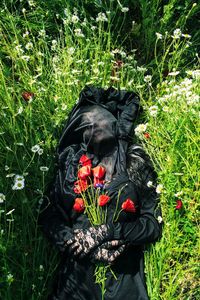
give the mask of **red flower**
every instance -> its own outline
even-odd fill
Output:
[[[78,177],[79,179],[83,179],[83,180],[87,179],[87,177],[91,175],[91,167],[92,166],[89,165],[81,167],[78,171]]]
[[[23,99],[28,102],[29,101],[33,99],[34,95],[34,93],[26,91],[25,90],[22,94]]]
[[[180,210],[181,209],[183,205],[182,200],[179,199],[177,200],[176,201],[177,204],[175,208],[177,210]]]
[[[92,172],[93,170],[93,176],[99,179],[101,179],[105,176],[106,170],[103,166],[98,166],[94,168],[93,168]]]
[[[144,135],[145,138],[148,139],[150,138],[150,134],[147,132],[145,132]]]
[[[88,184],[86,180],[85,180],[79,179],[81,180],[77,180],[74,184],[74,191],[76,194],[80,194],[80,193],[85,191],[88,187]]]
[[[100,195],[98,199],[98,202],[99,206],[104,206],[109,202],[110,198],[108,195]]]
[[[123,202],[121,207],[123,208],[121,209],[127,212],[131,212],[135,213],[136,211],[135,203],[130,199],[128,198],[127,200]]]
[[[80,213],[84,211],[85,207],[84,200],[81,198],[77,198],[76,197],[75,202],[73,206],[73,208],[75,211]]]
[[[90,160],[87,156],[88,155],[82,155],[79,161],[79,163],[83,166],[88,166],[86,165],[92,166],[91,158]]]

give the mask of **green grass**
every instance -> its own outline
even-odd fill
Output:
[[[163,213],[164,228],[162,240],[148,248],[145,253],[147,286],[151,300],[198,300],[199,270],[198,262],[199,206],[198,156],[199,152],[199,106],[200,82],[199,59],[197,53],[197,26],[192,29],[191,37],[183,35],[175,29],[180,28],[182,33],[187,34],[195,14],[200,8],[187,1],[185,7],[178,1],[170,1],[163,7],[159,1],[153,1],[151,9],[146,2],[141,0],[137,4],[134,0],[127,13],[122,13],[120,8],[129,6],[127,1],[101,1],[77,1],[77,12],[72,2],[56,1],[57,8],[41,1],[34,1],[36,5],[15,1],[7,1],[7,8],[1,4],[0,19],[0,110],[1,123],[0,130],[0,194],[0,225],[0,297],[5,300],[46,299],[59,258],[57,253],[48,244],[37,226],[38,210],[44,192],[53,175],[55,149],[67,116],[77,99],[82,88],[87,84],[92,84],[106,88],[110,86],[135,91],[140,95],[144,112],[138,123],[148,123],[145,132],[151,136],[147,139],[142,132],[135,140],[141,143],[152,158],[159,177],[159,184],[163,185],[160,201]],[[13,190],[14,179],[17,174],[25,177],[25,187],[20,190]],[[34,94],[31,101],[25,100],[22,95],[26,91]],[[106,21],[96,21],[99,12],[104,12]],[[177,199],[182,199],[183,207],[179,210],[175,209]],[[34,153],[31,148],[38,144],[42,153]],[[136,18],[136,28],[127,27]],[[158,12],[162,17],[162,21],[155,20]],[[48,167],[48,171],[41,171],[40,167]],[[89,10],[92,6],[94,12],[90,17]],[[177,14],[177,7],[177,3],[182,14]],[[174,195],[181,191],[179,198]],[[138,6],[140,14],[135,13]],[[156,37],[156,31],[162,35]],[[132,49],[136,44],[139,49]],[[148,15],[150,8],[153,13]]]

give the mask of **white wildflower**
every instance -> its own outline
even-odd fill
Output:
[[[182,34],[182,37],[189,38],[191,38],[191,35],[187,34]]]
[[[42,28],[39,32],[39,36],[44,37],[46,36],[46,31],[43,29]]]
[[[187,74],[192,76],[192,78],[196,79],[200,78],[200,70],[190,70],[185,72],[187,73]]]
[[[159,224],[163,222],[163,220],[161,216],[158,216],[157,219]]]
[[[136,127],[134,131],[135,131],[135,135],[138,136],[139,136],[146,131],[147,127],[147,123],[145,124],[140,124]]]
[[[17,183],[16,181],[12,187],[12,190],[20,190],[24,188],[24,185],[25,187],[24,181],[17,181]]]
[[[158,184],[156,188],[156,193],[160,194],[161,192],[162,194],[163,189],[163,185],[162,184]]]
[[[137,66],[137,71],[140,72],[146,72],[147,70],[147,68],[143,67]]]
[[[4,202],[6,198],[4,194],[2,193],[0,193],[0,204]]]
[[[154,106],[149,107],[149,114],[154,117],[157,116],[158,110],[158,106],[154,105]]]
[[[38,151],[38,155],[42,155],[44,151],[43,150],[41,147]]]
[[[9,173],[11,174],[7,174],[6,177],[7,178],[11,178],[15,176],[15,173]]]
[[[24,55],[20,57],[22,58],[21,59],[28,62],[30,60],[30,56]]]
[[[8,171],[9,170],[9,166],[7,165],[5,165],[5,171]]]
[[[34,145],[31,149],[32,152],[35,153],[39,151],[40,150],[40,146],[38,145]]]
[[[23,111],[23,107],[20,107],[18,110],[17,115],[22,113]]]
[[[120,78],[119,78],[115,76],[110,76],[110,80],[118,82],[120,81]]]
[[[33,48],[33,43],[32,42],[28,42],[25,47],[28,51],[29,50]]]
[[[176,76],[181,72],[177,71],[172,71],[174,72],[169,72],[168,75],[171,76]]]
[[[74,30],[75,36],[80,37],[84,37],[84,34],[83,34],[81,29],[79,28],[75,29]]]
[[[148,83],[151,82],[152,78],[152,76],[151,75],[147,75],[144,77],[144,81]]]
[[[26,10],[24,7],[22,10],[23,15],[24,13],[25,15]]]
[[[172,37],[174,39],[179,39],[182,35],[182,33],[180,29],[178,28],[175,30],[174,31]]]
[[[128,12],[129,10],[129,8],[127,7],[121,7],[121,11],[124,13]]]
[[[97,22],[107,22],[108,20],[105,14],[106,13],[100,13],[102,12],[98,13],[98,15],[96,19]]]
[[[61,109],[62,111],[66,111],[67,108],[67,104],[63,103],[62,102]]]
[[[76,24],[77,22],[78,24],[79,19],[80,18],[76,15],[72,15],[71,19],[72,23]]]
[[[33,0],[29,0],[28,3],[30,7],[35,7],[36,4],[35,3]]]
[[[19,175],[15,175],[14,181],[16,182],[20,182],[25,180],[24,177],[25,176]]]
[[[29,36],[29,31],[27,31],[23,34],[23,38],[27,38],[25,37]]]
[[[173,195],[178,198],[183,195],[183,191],[180,191],[176,193]]]
[[[39,270],[40,272],[44,271],[44,266],[42,265],[39,266]]]
[[[147,183],[147,187],[149,187],[149,188],[153,186],[153,182],[152,181],[148,181]]]
[[[171,111],[170,107],[165,105],[165,106],[162,107],[162,110],[165,112],[171,112]]]
[[[94,68],[93,71],[95,74],[99,74],[100,72],[98,68]]]
[[[75,51],[75,48],[73,47],[71,47],[67,49],[67,53],[71,55],[73,55]]]
[[[91,30],[93,31],[98,27],[95,26],[91,26]]]
[[[15,48],[18,54],[20,55],[24,53],[24,50],[22,49],[22,45],[17,45]]]
[[[157,39],[162,39],[163,38],[162,34],[156,32],[156,35]]]
[[[10,273],[8,273],[7,276],[7,281],[10,285],[14,280],[14,276]]]
[[[8,215],[12,214],[15,210],[16,209],[11,209],[10,211],[5,214]]]
[[[124,59],[126,56],[126,52],[121,50],[119,53]]]
[[[45,172],[46,172],[50,169],[49,168],[45,166],[41,166],[40,169],[40,171]]]

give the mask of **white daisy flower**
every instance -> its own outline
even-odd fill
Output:
[[[32,152],[35,153],[39,151],[40,150],[40,146],[38,145],[34,145],[31,149]]]
[[[45,166],[41,166],[40,169],[40,171],[45,172],[46,172],[50,169],[49,168]]]
[[[2,193],[0,193],[0,204],[4,202],[6,198],[4,194]]]
[[[98,13],[98,15],[96,19],[97,22],[101,22],[99,21],[103,22],[107,22],[108,20],[105,14],[106,13],[100,13],[102,12]]]
[[[33,48],[33,43],[32,42],[28,42],[25,47],[28,51],[29,50]]]
[[[12,190],[22,190],[23,189],[25,185],[24,180],[20,181],[16,181],[12,187]]]
[[[72,15],[71,19],[72,23],[76,24],[77,22],[78,24],[79,19],[80,18],[76,15]]]
[[[163,38],[162,34],[156,32],[156,35],[157,39],[162,39]]]
[[[160,194],[161,192],[162,194],[163,189],[163,185],[162,184],[158,184],[156,188],[156,193]]]
[[[152,181],[148,181],[147,183],[147,187],[149,187],[149,188],[153,186],[153,182]]]
[[[147,124],[140,124],[135,128],[134,132],[135,130],[135,135],[138,136],[145,132],[147,128]]]
[[[25,180],[24,177],[25,176],[19,175],[15,175],[14,181],[17,182],[19,182],[20,180],[20,182]]]
[[[158,106],[154,105],[154,106],[149,107],[149,114],[154,117],[157,116],[158,110]]]
[[[129,8],[127,7],[122,7],[121,10],[124,14],[125,13],[129,11]]]

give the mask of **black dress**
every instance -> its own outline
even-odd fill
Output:
[[[108,204],[108,218],[107,222],[112,225],[114,232],[115,239],[122,239],[126,244],[126,248],[122,254],[116,260],[112,266],[112,270],[116,277],[108,270],[106,276],[106,291],[104,296],[104,300],[148,300],[144,274],[144,262],[143,255],[144,245],[155,241],[161,236],[161,225],[156,218],[160,215],[160,210],[157,205],[157,196],[155,188],[156,175],[147,156],[141,148],[135,145],[129,146],[125,145],[126,150],[125,155],[120,156],[119,168],[116,168],[118,153],[124,149],[117,143],[115,154],[111,155],[111,165],[114,164],[112,175],[112,180],[105,185],[105,192],[109,195],[111,199]],[[83,154],[89,155],[92,161],[92,168],[100,164],[102,155],[98,155],[97,151],[93,154],[80,143],[76,144],[70,144],[66,142],[66,134],[69,122],[64,131],[65,144],[62,137],[60,142],[58,168],[54,182],[51,186],[47,197],[45,197],[42,205],[39,222],[44,232],[54,245],[60,250],[61,256],[61,261],[56,281],[51,294],[48,299],[53,300],[102,300],[101,291],[99,285],[95,283],[94,273],[95,265],[89,256],[82,259],[75,258],[69,254],[64,243],[73,236],[73,230],[79,228],[89,228],[91,225],[86,214],[74,211],[73,208],[74,200],[77,196],[74,191],[74,182],[77,177],[78,168],[80,159]],[[121,207],[122,203],[127,199],[133,199],[136,209],[135,213],[124,211],[120,213],[117,221],[113,224],[112,219],[116,206],[116,202],[118,195],[119,199],[118,206]],[[153,187],[148,187],[147,182],[153,181]],[[122,190],[120,197],[118,190]],[[124,156],[125,162],[120,158]]]

